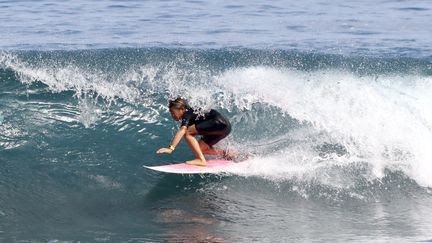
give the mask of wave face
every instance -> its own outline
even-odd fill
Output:
[[[46,218],[42,213],[27,223],[34,223],[40,220],[65,223],[65,215],[86,211],[100,216],[105,213],[98,206],[114,210],[119,205],[129,209],[135,205],[130,195],[144,195],[160,182],[160,175],[144,170],[142,164],[153,165],[189,159],[192,155],[183,142],[173,156],[154,154],[159,147],[167,146],[178,125],[170,118],[166,105],[168,99],[180,96],[187,98],[192,106],[218,109],[229,118],[233,126],[232,134],[217,146],[254,154],[248,162],[238,164],[226,173],[239,176],[231,178],[233,184],[242,184],[244,180],[254,180],[257,185],[269,183],[303,198],[313,198],[345,202],[351,199],[373,201],[386,196],[389,190],[400,190],[404,193],[428,192],[432,184],[432,95],[432,59],[353,57],[277,50],[233,49],[179,49],[145,48],[140,49],[109,49],[66,51],[17,51],[0,53],[0,159],[2,163],[0,191],[4,207],[0,213],[11,224],[28,220],[29,214],[16,212],[15,207],[30,208],[47,211],[67,205],[75,209]],[[182,222],[185,215],[197,222],[206,223],[208,219],[192,216],[182,211],[164,211],[157,216],[159,223],[171,220]],[[95,222],[75,220],[72,225],[81,230]],[[139,212],[139,216],[148,217],[147,213]],[[97,200],[105,197],[103,204]]]

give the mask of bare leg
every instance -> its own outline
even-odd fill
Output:
[[[197,132],[194,124],[188,128],[186,133],[185,135],[185,139],[188,145],[196,156],[196,159],[188,161],[186,161],[187,164],[203,166],[206,166],[207,163],[199,144],[195,137],[197,134]]]
[[[219,155],[223,156],[225,152],[225,151],[220,149],[216,149],[206,144],[204,141],[200,140],[199,143],[199,147],[200,145],[201,150],[204,154],[211,155]]]
[[[229,152],[225,150],[214,148],[206,144],[204,141],[200,140],[199,143],[201,150],[204,154],[211,155],[215,155],[222,156],[226,159],[231,160],[233,160],[238,154],[234,152]]]

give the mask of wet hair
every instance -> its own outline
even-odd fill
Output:
[[[172,108],[177,109],[190,109],[190,107],[185,99],[178,97],[178,98],[170,100],[169,99],[169,104],[168,106],[170,110]]]

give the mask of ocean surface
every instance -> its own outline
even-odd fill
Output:
[[[192,0],[186,1],[0,1],[0,242],[222,242],[371,241],[432,241],[432,24],[432,2],[428,0],[330,1],[249,1],[237,2]],[[178,127],[168,113],[167,100],[179,96],[186,97],[193,106],[218,110],[229,118],[233,127],[232,133],[216,146],[254,156],[217,175],[170,175],[144,169],[142,165],[159,165],[192,159],[193,155],[183,140],[173,154],[156,155],[156,149],[168,146]]]

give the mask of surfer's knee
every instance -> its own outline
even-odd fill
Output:
[[[190,131],[189,133],[187,129],[184,135],[184,137],[188,137],[192,135],[191,134]]]
[[[187,139],[195,138],[193,137],[195,136],[191,133],[187,132],[184,134],[184,138]]]

